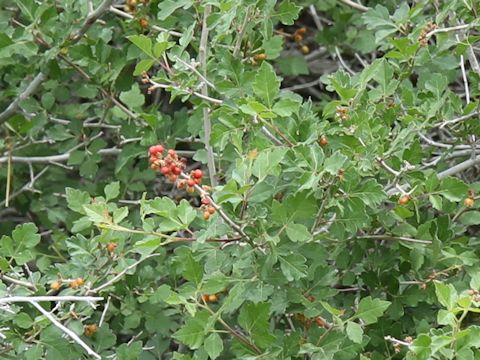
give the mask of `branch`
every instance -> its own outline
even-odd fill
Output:
[[[213,187],[217,186],[215,163],[213,149],[210,144],[211,130],[211,123],[210,119],[209,108],[205,107],[203,108],[204,128],[204,143],[207,154],[207,166],[209,170],[209,174],[210,182]],[[204,9],[202,28],[200,41],[198,58],[204,78],[207,78],[207,69],[208,49],[207,47],[209,31],[207,21],[211,11],[211,5],[206,5]],[[208,87],[207,83],[203,83],[201,90],[201,94],[204,96],[208,96]]]
[[[358,10],[365,12],[369,10],[369,8],[362,5],[353,1],[349,0],[341,0],[339,1]]]
[[[469,168],[479,163],[480,163],[480,155],[472,159],[467,160],[452,167],[439,173],[438,174],[438,178],[441,179],[450,176],[452,176]]]
[[[70,36],[71,41],[76,42],[80,40],[80,39],[88,30],[104,13],[108,11],[110,7],[114,0],[104,0],[95,11],[91,12],[87,17],[84,22],[81,28],[75,33]]]
[[[38,88],[41,84],[46,78],[46,77],[41,71],[18,97],[0,114],[0,124],[6,121],[11,115],[15,114],[21,102],[31,96]]]
[[[35,285],[29,282],[22,280],[16,279],[6,275],[2,274],[0,274],[0,279],[12,284],[23,286],[35,291],[37,290],[37,289]]]
[[[5,304],[27,302],[54,302],[58,301],[65,302],[67,301],[72,302],[87,302],[91,303],[103,300],[103,297],[76,296],[17,296],[9,296],[0,298],[0,305]]]
[[[46,317],[56,326],[72,339],[75,342],[83,348],[90,355],[97,359],[102,360],[101,356],[93,350],[75,333],[71,330],[66,327],[57,320],[51,313],[47,311],[40,305],[36,302],[32,300],[27,301],[32,305]]]
[[[12,162],[23,163],[49,163],[56,162],[60,163],[68,161],[68,160],[71,155],[71,151],[63,154],[58,155],[44,156],[30,157],[26,157],[14,156],[11,158]],[[111,155],[115,156],[121,153],[121,149],[113,147],[115,148],[99,149],[98,154],[105,156]],[[190,157],[194,155],[196,151],[176,151],[181,156]],[[0,164],[8,161],[8,156],[3,156],[5,157],[0,157]]]
[[[32,190],[34,185],[35,181],[43,175],[49,168],[50,167],[46,166],[27,183],[21,188],[12,194],[7,197],[7,195],[5,201],[0,202],[0,206],[6,205],[7,201],[7,200],[10,201],[23,192],[28,189]]]
[[[406,237],[399,236],[379,235],[367,235],[363,236],[359,236],[355,237],[358,239],[362,239],[383,240],[393,240],[404,241],[423,244],[430,244],[433,242],[430,240],[423,240]]]

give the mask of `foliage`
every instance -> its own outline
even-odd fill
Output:
[[[0,0],[0,185],[2,196],[0,215],[0,352],[2,358],[47,359],[91,358],[83,346],[52,321],[52,316],[74,333],[97,355],[106,359],[480,359],[478,314],[480,310],[480,255],[477,249],[480,214],[475,194],[479,192],[477,143],[480,70],[477,62],[479,1],[364,1],[364,6],[352,1],[235,0],[65,1]],[[9,304],[9,297],[45,296],[102,296],[101,301],[41,301],[47,316],[32,299]],[[161,173],[165,157],[147,152],[156,143],[176,151],[178,170]],[[203,168],[204,179],[187,186],[191,170]]]

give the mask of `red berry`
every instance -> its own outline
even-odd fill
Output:
[[[168,155],[173,158],[176,158],[177,156],[176,152],[174,151],[176,150],[170,149],[168,151]]]
[[[187,186],[190,187],[194,187],[195,183],[196,184],[194,180],[192,179],[188,179],[187,182]]]
[[[178,175],[180,175],[182,171],[179,167],[175,166],[172,170],[173,174]]]
[[[175,182],[177,179],[177,175],[171,174],[168,176],[168,180],[172,182]]]
[[[200,185],[202,181],[202,179],[200,178],[195,178],[194,180],[195,184]]]
[[[202,170],[198,169],[197,169],[192,172],[192,177],[199,179],[203,177],[203,173]]]
[[[206,197],[204,197],[201,199],[201,203],[205,205],[211,204],[210,203],[210,199]]]
[[[158,159],[155,155],[151,155],[149,159],[149,162],[152,163],[154,162]]]
[[[164,167],[161,167],[160,172],[164,175],[166,175],[170,173],[170,168],[166,166],[162,166]]]

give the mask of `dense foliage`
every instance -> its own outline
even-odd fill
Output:
[[[476,193],[480,191],[478,142],[480,81],[478,0],[425,1],[281,0],[61,0],[0,0],[0,263],[0,359],[88,359],[480,359],[480,329],[477,318],[480,308],[480,259],[478,229],[480,222]]]

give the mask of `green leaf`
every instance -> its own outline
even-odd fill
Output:
[[[270,149],[266,150],[260,153],[254,163],[252,170],[253,175],[255,175],[259,180],[263,180],[266,176],[274,174],[278,165],[283,159],[288,150],[287,148],[280,148]]]
[[[285,25],[293,25],[295,20],[298,18],[299,13],[302,8],[289,0],[284,0],[280,5],[278,9],[271,17],[275,17],[279,18],[280,22]]]
[[[346,332],[349,339],[356,343],[361,344],[362,342],[363,334],[363,330],[361,326],[359,324],[352,321],[347,321]]]
[[[152,42],[150,38],[144,35],[131,35],[126,38],[130,41],[143,51],[143,52],[151,57],[153,57],[152,48]]]
[[[338,151],[334,152],[331,156],[325,159],[324,166],[325,171],[333,175],[336,175],[338,171],[342,168],[347,160],[347,157]]]
[[[287,237],[294,242],[304,242],[308,241],[312,239],[312,236],[305,225],[291,223],[287,225],[286,229]]]
[[[195,260],[192,255],[192,254],[189,253],[185,258],[184,256],[184,262],[185,260],[184,267],[183,276],[188,280],[193,282],[197,285],[199,285],[203,277],[203,269],[200,263]]]
[[[307,265],[305,264],[306,260],[305,257],[299,254],[291,254],[287,256],[278,256],[280,263],[281,269],[288,281],[298,280],[306,276]]]
[[[171,336],[189,347],[191,349],[198,349],[202,345],[205,335],[208,330],[205,325],[208,321],[210,316],[207,311],[198,311],[194,317],[188,319],[182,327],[176,332]]]
[[[358,309],[355,316],[361,319],[368,325],[377,322],[378,318],[384,313],[386,309],[390,306],[391,302],[383,300],[378,299],[374,299],[370,296],[362,299],[358,305]]]
[[[114,199],[119,196],[120,192],[120,184],[117,180],[116,182],[113,182],[105,186],[104,191],[106,198],[107,201]]]
[[[451,201],[460,201],[464,199],[467,195],[468,187],[464,182],[456,178],[450,177],[446,177],[448,178],[443,179],[441,183],[441,187],[440,191],[443,196],[447,199]]]
[[[451,310],[455,307],[458,297],[457,293],[455,289],[452,284],[445,285],[444,283],[435,280],[435,290],[438,301],[449,310]]]
[[[212,333],[205,339],[204,343],[204,347],[211,359],[215,359],[219,357],[223,350],[223,342],[220,336],[216,333]]]
[[[118,360],[135,360],[139,359],[140,355],[142,352],[142,342],[140,341],[135,341],[135,342],[127,344],[123,344],[118,347],[116,351],[117,356]]]
[[[250,303],[246,303],[241,309],[238,318],[238,322],[241,327],[250,334],[254,343],[259,347],[264,348],[270,345],[274,341],[275,337],[270,334],[269,327],[269,312],[270,304],[266,303],[260,303],[256,304]]]
[[[187,9],[193,5],[194,1],[192,0],[164,0],[158,4],[159,10],[160,10],[157,15],[158,19],[163,21],[165,20],[173,14],[177,9],[182,8]]]
[[[468,211],[464,213],[459,217],[459,221],[463,224],[468,226],[475,225],[479,225],[480,223],[480,211]]]
[[[263,100],[268,108],[272,108],[273,104],[274,98],[278,95],[280,86],[280,81],[277,77],[273,68],[268,62],[264,61],[260,67],[255,78],[253,85],[254,92],[256,96]]]
[[[85,210],[84,210],[83,206],[90,203],[90,196],[87,192],[76,189],[70,188],[67,187],[65,190],[67,203],[69,208],[74,211],[81,214],[85,214]]]
[[[41,240],[41,236],[37,233],[38,229],[36,225],[32,223],[26,223],[24,224],[15,226],[17,227],[12,231],[12,236],[15,246],[20,246],[27,248],[32,248],[36,246]]]
[[[142,60],[136,64],[133,74],[135,76],[141,75],[145,72],[149,72],[147,71],[154,65],[155,61],[152,59],[144,59]]]
[[[120,100],[128,106],[128,107],[133,108],[139,107],[143,105],[145,103],[145,99],[139,88],[138,84],[134,84],[131,89],[131,90],[124,92],[123,91],[120,95]]]

